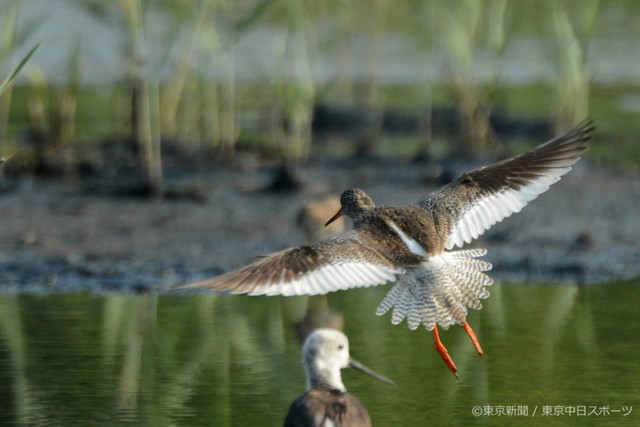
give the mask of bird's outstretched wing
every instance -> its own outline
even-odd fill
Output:
[[[493,225],[514,213],[519,211],[529,202],[545,191],[563,175],[571,170],[571,166],[579,160],[581,155],[586,149],[594,127],[592,121],[586,121],[573,129],[530,151],[508,159],[464,173],[461,177],[422,198],[416,204],[430,212],[439,228],[449,233],[444,247],[449,250],[455,246],[460,247],[478,237]]]
[[[357,233],[352,232],[311,245],[288,249],[265,256],[246,266],[213,278],[176,288],[177,289],[193,289],[210,288],[235,294],[264,295],[317,295],[357,287],[366,287],[384,284],[390,281],[395,281],[398,274],[404,273],[405,269],[395,265],[380,253],[369,248],[359,241]]]

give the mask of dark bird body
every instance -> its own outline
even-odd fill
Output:
[[[453,373],[457,375],[455,366],[439,338],[437,324],[446,329],[453,324],[463,324],[480,355],[482,350],[466,320],[468,308],[481,309],[481,300],[490,296],[486,287],[494,283],[484,272],[492,268],[491,263],[477,259],[487,253],[484,249],[452,250],[471,242],[493,225],[521,209],[569,171],[586,149],[593,127],[590,121],[585,123],[526,153],[465,173],[457,179],[411,204],[399,207],[379,206],[361,189],[349,189],[341,195],[341,209],[328,223],[343,215],[350,217],[354,223],[353,231],[312,244],[285,250],[265,256],[242,268],[183,288],[211,288],[232,293],[255,295],[314,295],[357,287],[366,287],[396,282],[377,309],[379,315],[392,311],[391,322],[396,325],[406,318],[409,328],[415,329],[421,324],[434,333],[437,349]]]
[[[289,414],[285,421],[285,427],[333,426],[368,427],[372,425],[370,417],[364,405],[354,396],[342,391],[322,387],[310,390],[301,396],[292,403]]]

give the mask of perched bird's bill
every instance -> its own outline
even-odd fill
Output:
[[[360,362],[350,357],[349,362],[349,366],[367,374],[381,381],[391,385],[396,385],[394,381],[378,373],[377,373]]]

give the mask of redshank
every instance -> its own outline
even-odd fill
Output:
[[[341,208],[326,224],[344,215],[352,218],[354,227],[352,231],[310,245],[287,249],[263,257],[244,267],[210,279],[184,286],[182,288],[211,288],[236,294],[263,295],[315,295],[357,287],[366,287],[396,282],[377,308],[376,314],[381,315],[392,309],[391,322],[398,325],[406,318],[409,329],[416,329],[420,325],[433,332],[436,348],[453,374],[457,376],[457,368],[439,337],[438,325],[445,329],[454,324],[462,324],[480,356],[483,352],[473,331],[466,321],[468,308],[481,309],[481,301],[490,295],[486,287],[494,282],[484,272],[492,268],[491,263],[478,259],[487,253],[485,249],[452,250],[477,238],[493,225],[521,209],[565,175],[586,149],[594,127],[592,121],[586,121],[571,130],[532,150],[505,160],[464,173],[454,181],[426,195],[413,204],[397,207],[379,206],[362,190],[350,189],[341,194]]]
[[[393,381],[377,373],[350,357],[348,340],[345,334],[338,330],[322,328],[314,331],[306,338],[302,351],[307,381],[307,391],[292,403],[284,423],[285,427],[308,426],[335,426],[366,427],[371,426],[371,420],[366,408],[357,398],[347,393],[341,377],[341,369],[353,367],[389,384],[394,384]]]

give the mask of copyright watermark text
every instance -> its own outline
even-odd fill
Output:
[[[633,410],[632,406],[626,405],[619,406],[603,405],[598,406],[596,405],[484,405],[482,406],[474,406],[471,411],[473,416],[480,417],[518,416],[527,417],[545,416],[556,417],[565,416],[586,417],[629,416]]]

